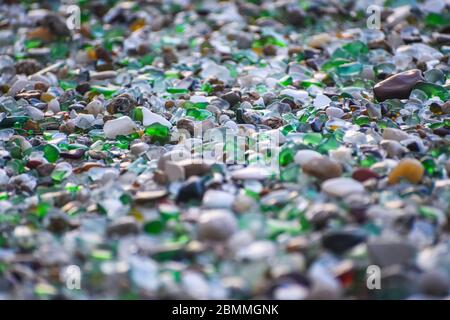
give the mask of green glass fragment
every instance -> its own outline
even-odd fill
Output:
[[[361,115],[363,116],[360,116],[356,118],[354,123],[361,126],[366,125],[370,125],[370,118],[367,116]]]
[[[292,77],[288,76],[286,76],[282,78],[278,83],[282,86],[287,86],[292,84],[293,82],[293,81]]]
[[[159,220],[153,220],[155,221],[151,221],[144,224],[144,231],[149,234],[157,234],[161,233],[164,228],[164,224]]]
[[[60,155],[59,150],[56,146],[49,144],[48,144],[44,146],[44,156],[49,162],[53,163],[57,161],[59,159]]]
[[[426,172],[431,176],[435,174],[437,169],[435,161],[431,158],[427,158],[422,161],[422,165],[424,166]]]
[[[415,85],[414,89],[418,89],[422,91],[426,94],[428,98],[437,97],[439,97],[442,101],[446,101],[450,98],[450,94],[449,90],[448,90],[442,86],[432,83],[424,82],[420,82]]]
[[[167,92],[173,94],[185,94],[189,93],[189,90],[184,88],[180,88],[170,87],[166,89]]]
[[[336,69],[337,74],[340,76],[348,76],[357,75],[361,73],[363,68],[362,64],[361,64],[357,62],[353,62],[355,63],[350,63],[339,65]]]
[[[292,149],[290,148],[285,148],[280,152],[279,157],[279,163],[281,166],[285,166],[294,161],[294,153]]]
[[[188,116],[200,121],[204,120],[212,116],[212,114],[210,111],[201,109],[193,108],[188,108],[186,111],[186,116]]]
[[[48,213],[51,206],[49,203],[45,202],[40,202],[36,207],[35,212],[38,217],[41,218],[45,217]]]
[[[322,142],[323,136],[322,138],[322,134],[318,133],[307,133],[303,135],[303,143],[310,145],[318,145]]]
[[[152,140],[157,142],[164,143],[168,140],[170,136],[170,132],[169,128],[161,124],[157,123],[154,123],[148,127],[144,130],[145,135],[152,137]]]
[[[103,261],[107,261],[112,259],[113,258],[113,254],[111,251],[102,249],[96,249],[92,251],[91,256],[94,260]]]
[[[56,182],[61,182],[66,176],[67,172],[63,170],[54,170],[51,175],[51,178]]]

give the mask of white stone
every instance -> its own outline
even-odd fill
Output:
[[[215,210],[207,210],[203,212],[199,219],[198,226],[198,234],[200,239],[214,240],[221,241],[228,239],[230,236],[236,232],[238,228],[237,219],[231,211],[223,209],[219,209]]]
[[[305,165],[307,163],[311,160],[315,158],[319,158],[323,156],[318,152],[313,150],[305,149],[304,150],[300,150],[296,153],[294,158],[295,162],[301,166]]]
[[[359,144],[359,145],[367,143],[366,135],[364,133],[354,130],[349,130],[344,134],[343,141],[347,143],[354,144]]]
[[[365,190],[364,186],[359,182],[350,178],[341,177],[329,179],[322,183],[321,187],[323,191],[330,195],[335,196],[342,197],[351,194],[359,193],[363,193]]]
[[[331,159],[341,163],[343,164],[347,164],[352,162],[352,150],[349,148],[342,146],[335,150],[330,150],[329,154]]]
[[[86,106],[85,110],[89,113],[95,116],[96,116],[101,113],[103,113],[104,109],[102,102],[98,100],[93,100]]]
[[[329,33],[320,33],[313,36],[309,39],[308,44],[310,47],[317,48],[321,48],[333,40],[333,39]]]
[[[75,126],[85,130],[93,126],[95,119],[95,117],[91,114],[79,114],[74,120],[74,122]]]
[[[394,158],[399,157],[408,152],[408,149],[405,147],[399,142],[395,140],[383,140],[380,142],[380,146],[387,152],[387,156],[390,158]]]
[[[275,255],[277,250],[274,244],[270,241],[264,240],[259,240],[261,241],[256,241],[247,246],[244,247],[237,252],[237,257],[240,259],[244,259],[254,261],[271,258]]]
[[[185,180],[185,171],[183,167],[171,161],[167,161],[165,164],[165,173],[169,181],[172,182]]]
[[[270,177],[272,173],[271,172],[268,168],[264,167],[256,166],[252,166],[248,167],[236,170],[231,173],[232,178],[238,180],[262,180],[266,179]]]
[[[233,204],[235,197],[235,196],[227,192],[219,190],[215,190],[211,189],[204,194],[203,201],[203,206],[206,208],[231,208]]]
[[[146,108],[142,108],[143,118],[143,124],[144,126],[148,126],[154,123],[159,123],[171,129],[172,125],[168,120],[163,117],[162,116],[150,111],[150,110]]]
[[[103,129],[106,137],[109,138],[114,138],[118,135],[126,135],[130,134],[134,132],[136,128],[136,124],[132,121],[130,117],[126,116],[125,116],[120,117],[120,118],[108,121],[104,124],[104,128]]]
[[[410,138],[410,135],[407,133],[399,129],[393,128],[385,128],[382,135],[383,139],[390,140],[400,141],[405,140]]]
[[[139,155],[144,152],[145,152],[149,149],[149,145],[148,144],[143,142],[141,142],[133,144],[130,148],[131,153],[135,155]]]

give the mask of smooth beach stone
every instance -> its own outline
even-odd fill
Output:
[[[103,129],[106,137],[112,139],[119,135],[127,135],[133,133],[136,129],[137,128],[136,124],[132,121],[130,117],[126,116],[122,116],[122,117],[112,120],[107,121],[104,125]]]
[[[387,156],[390,158],[394,158],[401,157],[408,152],[408,149],[399,142],[394,140],[383,140],[380,142],[380,146],[385,150],[386,150]]]
[[[234,91],[231,91],[221,96],[221,100],[222,99],[226,101],[230,104],[230,107],[233,107],[237,105],[241,101],[241,97],[239,93]]]
[[[363,182],[370,179],[378,179],[379,177],[379,175],[375,172],[370,169],[366,168],[360,168],[358,169],[357,169],[353,172],[352,177],[355,181],[356,180],[360,182]]]
[[[322,246],[326,249],[336,254],[342,254],[350,249],[355,246],[365,241],[367,235],[362,230],[356,229],[351,229],[347,230],[342,230],[330,231],[322,236]]]
[[[425,79],[422,75],[422,72],[418,69],[413,69],[407,71],[396,74],[376,84],[373,89],[376,99],[381,102],[387,99],[407,99],[416,84],[421,81],[425,81]]]
[[[203,200],[203,207],[208,208],[231,208],[233,204],[235,197],[235,196],[225,191],[209,189],[204,195]]]
[[[205,183],[200,177],[194,176],[184,182],[179,190],[176,198],[176,202],[179,203],[188,202],[193,200],[196,201],[201,201],[205,192]]]
[[[349,163],[352,161],[352,149],[345,147],[342,146],[337,149],[329,151],[330,159],[334,160],[342,164]]]
[[[178,162],[186,160],[190,160],[192,155],[184,148],[178,148],[180,149],[175,149],[165,153],[164,154],[163,156],[159,157],[157,164],[158,168],[162,170],[165,170],[165,163],[169,161]]]
[[[267,168],[266,167],[254,166],[250,166],[248,167],[236,170],[231,173],[232,178],[236,180],[263,180],[267,179],[272,176],[272,172]]]
[[[414,258],[416,253],[416,249],[412,244],[405,242],[393,240],[387,240],[382,239],[374,241],[367,243],[367,248],[370,259],[372,263],[377,265],[382,268],[398,264],[406,264],[411,262]]]
[[[144,152],[148,151],[148,150],[150,147],[147,143],[143,142],[139,142],[132,145],[131,145],[130,149],[131,153],[135,155],[139,155],[143,153]]]
[[[419,287],[422,293],[432,296],[439,297],[443,297],[449,295],[450,291],[450,280],[449,275],[445,272],[438,270],[430,270],[421,275],[419,279]]]
[[[104,112],[105,109],[101,101],[97,100],[92,100],[92,101],[88,103],[88,104],[85,108],[86,111],[91,114],[95,116]]]
[[[106,231],[108,236],[113,237],[119,237],[126,236],[132,234],[137,234],[139,231],[139,226],[134,218],[130,216],[124,216],[126,217],[121,217],[114,221],[108,226]]]
[[[388,184],[394,184],[398,183],[401,179],[405,179],[411,183],[416,184],[421,181],[424,174],[424,168],[421,162],[415,159],[411,158],[407,158],[400,161],[397,165],[390,173],[388,177]]]
[[[315,158],[319,158],[324,157],[319,152],[312,150],[311,150],[308,149],[298,150],[294,157],[294,161],[301,166],[305,165],[307,163],[311,160]]]
[[[231,211],[223,209],[218,209],[214,210],[208,210],[203,212],[199,219],[198,224],[198,237],[203,240],[224,241],[230,237],[236,232],[238,228],[237,219]]]
[[[311,36],[308,42],[308,46],[319,49],[323,47],[333,40],[333,39],[329,33],[321,33]]]
[[[117,71],[111,70],[105,70],[107,71],[94,72],[90,74],[91,79],[96,80],[103,80],[113,78],[117,76]]]
[[[337,162],[326,157],[321,157],[319,158],[313,158],[304,164],[302,167],[303,172],[307,174],[315,177],[321,180],[325,180],[338,177],[342,175],[342,169],[341,165]]]
[[[365,190],[364,186],[359,182],[350,178],[339,177],[335,178],[329,179],[323,182],[321,186],[322,191],[332,196],[343,197],[352,194],[363,193]]]
[[[185,180],[186,176],[184,168],[177,163],[175,162],[168,161],[165,165],[165,171],[166,176],[170,182],[178,181],[182,181]]]
[[[389,140],[402,141],[411,138],[411,136],[407,133],[399,129],[393,128],[385,128],[382,135],[383,139]]]
[[[211,167],[212,166],[203,159],[197,159],[193,158],[195,159],[187,159],[175,162],[184,169],[186,175],[186,179],[192,176],[202,176],[206,174],[210,171]]]

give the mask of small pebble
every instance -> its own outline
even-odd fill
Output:
[[[424,174],[424,168],[421,162],[415,159],[407,158],[400,161],[396,167],[391,171],[388,177],[388,184],[394,184],[398,183],[401,179],[405,179],[411,183],[416,184],[421,181]]]
[[[225,241],[234,234],[237,230],[237,221],[233,213],[227,210],[222,210],[218,209],[216,210],[209,210],[203,212],[199,219],[198,226],[198,235],[200,239],[218,241]]]
[[[413,69],[392,76],[378,83],[374,87],[374,95],[378,101],[383,101],[387,99],[404,99],[408,98],[412,90],[416,84],[420,81],[425,81],[421,71],[417,69]]]
[[[303,172],[307,174],[315,177],[321,180],[325,180],[342,176],[342,170],[341,165],[337,162],[326,157],[315,157],[305,163],[302,167]]]
[[[341,177],[329,179],[323,182],[321,186],[322,190],[326,193],[332,196],[343,197],[350,194],[359,193],[363,193],[365,190],[364,186],[359,182],[355,180],[348,178]]]
[[[403,131],[399,129],[393,128],[385,128],[383,131],[383,139],[389,140],[402,141],[410,138],[410,135]]]
[[[370,169],[364,168],[359,168],[355,170],[352,175],[352,179],[356,180],[360,182],[363,182],[370,179],[378,179],[379,177],[379,175],[375,172]]]
[[[203,201],[203,207],[208,208],[224,208],[229,209],[232,207],[235,197],[231,194],[227,192],[218,190],[214,190],[210,189],[204,194]]]
[[[419,280],[419,284],[421,292],[427,295],[438,297],[444,297],[449,295],[450,291],[450,279],[447,273],[442,271],[436,270],[432,270],[426,272],[420,276]]]
[[[321,158],[322,156],[321,154],[313,150],[304,149],[297,151],[297,152],[294,158],[295,162],[301,166],[305,165],[307,163],[313,159],[316,158]]]

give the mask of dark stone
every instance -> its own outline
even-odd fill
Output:
[[[365,242],[366,236],[364,232],[358,229],[350,229],[352,230],[347,230],[331,231],[326,233],[322,238],[322,246],[326,249],[336,254],[343,254],[348,250],[359,244]]]
[[[54,35],[63,37],[70,36],[70,31],[67,26],[66,21],[60,16],[55,13],[51,13],[47,15],[38,23],[42,26],[50,30]]]
[[[191,200],[201,201],[206,190],[204,182],[201,178],[194,176],[185,182],[181,188],[180,188],[176,198],[176,203],[188,202]]]
[[[91,89],[91,87],[89,83],[88,82],[85,82],[78,84],[76,88],[76,91],[81,94],[83,95]]]
[[[379,177],[377,173],[367,168],[361,168],[357,169],[353,172],[352,177],[353,179],[358,181],[363,182],[370,179],[378,179]]]
[[[392,76],[378,83],[374,87],[374,95],[378,101],[383,101],[387,99],[407,99],[416,84],[421,81],[426,81],[422,75],[421,71],[417,69],[413,69]]]
[[[238,92],[231,91],[221,96],[221,98],[227,101],[230,105],[230,107],[233,107],[239,103],[240,103],[241,99],[241,97]]]
[[[130,217],[123,217],[112,223],[108,226],[107,231],[108,236],[113,237],[119,237],[128,235],[133,234],[137,234],[139,231],[139,227],[136,222],[134,218]]]
[[[137,102],[134,97],[133,98],[130,94],[124,93],[110,100],[106,107],[107,111],[111,114],[119,113],[128,114],[137,104]]]
[[[372,263],[380,266],[381,268],[393,265],[402,264],[407,264],[412,262],[414,258],[416,253],[416,248],[411,244],[406,242],[390,241],[386,241],[380,240],[368,244],[368,252]]]
[[[25,59],[20,61],[15,64],[16,73],[18,74],[22,74],[31,75],[39,71],[43,68],[42,64],[37,61],[34,59]]]
[[[74,150],[65,151],[61,152],[60,155],[61,157],[71,159],[78,159],[82,158],[86,151],[85,149],[72,149]]]

